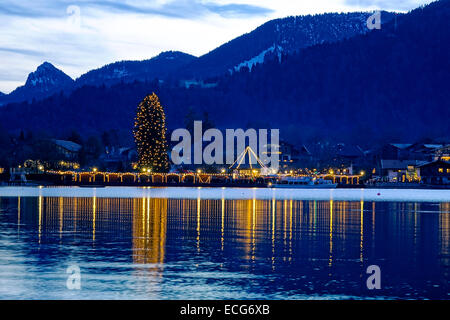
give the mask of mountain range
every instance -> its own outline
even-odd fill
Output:
[[[44,63],[29,75],[25,85],[18,88],[8,95],[0,98],[0,105],[12,102],[31,101],[35,99],[42,99],[60,91],[70,92],[74,89],[85,85],[98,86],[104,85],[109,86],[119,83],[131,83],[137,81],[150,81],[156,79],[168,81],[172,84],[187,83],[238,71],[243,67],[251,68],[256,64],[262,63],[269,58],[280,58],[282,54],[292,54],[304,48],[327,42],[334,42],[368,32],[366,21],[372,13],[362,12],[337,14],[337,13],[291,17],[269,21],[248,34],[243,35],[231,41],[198,58],[194,56],[181,52],[172,51],[164,52],[153,58],[141,61],[122,61],[109,64],[97,69],[87,72],[74,81],[68,76],[48,62]],[[383,11],[383,23],[392,19],[395,14]]]
[[[329,13],[317,15],[298,16],[272,20],[262,25],[253,31],[230,41],[193,61],[178,72],[180,78],[207,78],[237,71],[244,66],[251,68],[255,64],[263,62],[270,57],[279,59],[282,54],[288,55],[293,54],[304,48],[320,44],[335,42],[368,32],[367,19],[374,13],[362,12],[352,13]],[[396,15],[388,12],[382,12],[382,24],[390,21]]]
[[[85,135],[99,134],[112,129],[122,132],[130,137],[136,106],[147,93],[156,92],[165,108],[167,124],[172,129],[185,126],[186,118],[193,112],[199,120],[208,112],[208,117],[218,128],[279,128],[283,138],[293,141],[318,140],[334,140],[370,144],[379,141],[411,141],[426,137],[450,136],[449,120],[450,82],[450,27],[450,0],[442,0],[387,20],[380,30],[365,31],[333,41],[318,40],[300,49],[292,49],[284,43],[271,40],[252,51],[256,44],[256,33],[245,35],[217,49],[217,66],[209,68],[206,62],[193,67],[213,52],[199,58],[194,58],[179,70],[174,69],[167,78],[148,77],[141,81],[114,81],[106,85],[75,85],[67,95],[58,93],[41,100],[8,104],[0,108],[0,126],[11,132],[44,130],[53,136],[63,137],[73,130]],[[226,48],[245,51],[245,42],[239,42],[248,37],[253,42],[245,56],[237,56],[226,63]],[[189,78],[194,85],[188,86],[181,82]],[[286,18],[287,24],[293,25],[294,18]],[[278,23],[268,22],[276,31]]]

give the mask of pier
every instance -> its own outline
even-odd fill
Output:
[[[89,172],[67,171],[48,171],[41,176],[45,176],[51,175],[57,179],[52,179],[56,184],[71,185],[130,185],[134,186],[139,185],[182,185],[189,185],[187,186],[198,185],[222,186],[231,185],[256,186],[265,186],[270,182],[275,182],[286,176],[293,177],[308,177],[333,181],[342,185],[359,185],[361,176],[359,175],[333,175],[329,174],[307,175],[298,175],[294,174],[286,175],[279,175],[241,174],[237,172],[233,173],[209,173],[197,172],[175,173],[122,172],[105,172],[93,171]],[[35,174],[32,180],[39,179]]]

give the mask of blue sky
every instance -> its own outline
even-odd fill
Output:
[[[432,1],[428,0],[180,0],[20,0],[0,0],[0,91],[7,93],[24,83],[28,74],[44,61],[49,61],[75,79],[87,71],[118,60],[136,60],[147,59],[167,50],[178,50],[198,56],[208,52],[223,43],[252,30],[268,20],[287,16],[331,12],[341,12],[382,9],[386,10],[407,11]]]

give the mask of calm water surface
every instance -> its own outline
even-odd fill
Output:
[[[77,197],[77,190],[73,189],[73,197],[41,196],[2,196],[0,188],[0,299],[282,299],[414,298],[450,299],[450,202],[391,202],[320,200],[266,199],[186,198],[181,190],[178,198],[139,197],[135,198]],[[366,267],[377,264],[381,269],[381,290],[368,290],[366,286]],[[81,290],[68,290],[66,286],[68,266],[77,265],[81,268]]]

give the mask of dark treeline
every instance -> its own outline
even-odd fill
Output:
[[[62,159],[66,159],[55,146],[54,137],[48,134],[45,130],[37,131],[21,131],[16,135],[7,132],[0,128],[0,167],[7,168],[23,165],[27,160],[38,160],[35,165],[39,164],[43,165],[46,169],[52,168],[53,169],[61,167],[60,163]],[[111,150],[130,143],[125,135],[116,130],[105,131],[98,135],[92,135],[84,137],[80,135],[77,131],[73,131],[58,138],[70,141],[80,145],[81,149],[77,152],[75,157],[69,161],[76,163],[82,167],[100,164],[99,156],[104,154],[105,150]]]

